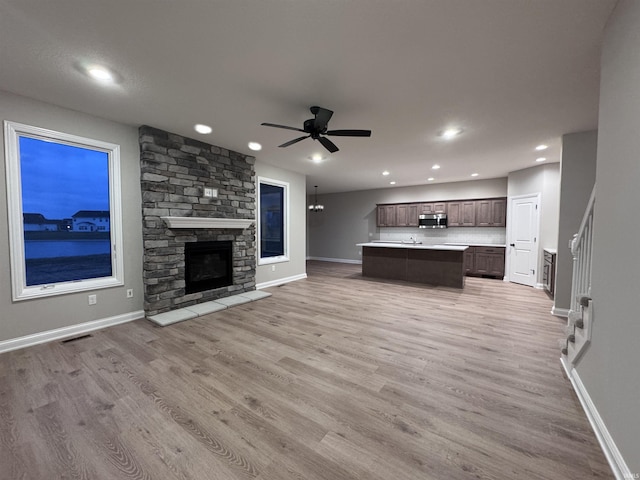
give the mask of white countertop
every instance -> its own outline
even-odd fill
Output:
[[[500,244],[480,243],[450,243],[448,242],[444,244],[447,245],[463,245],[470,246],[491,247],[499,247],[506,248],[506,244]]]
[[[463,251],[469,248],[467,244],[463,245],[441,244],[435,245],[419,244],[395,242],[376,242],[359,243],[357,246],[362,247],[371,247],[392,248],[415,249],[439,250],[446,251]]]
[[[557,249],[553,248],[543,248],[543,250],[551,254],[557,254]]]

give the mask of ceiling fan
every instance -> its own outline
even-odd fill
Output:
[[[317,140],[331,153],[337,152],[339,149],[332,141],[324,136],[338,136],[367,137],[371,137],[371,130],[356,130],[352,129],[334,130],[328,130],[327,124],[333,114],[333,111],[317,106],[313,106],[309,108],[315,118],[304,120],[303,129],[270,123],[263,123],[260,125],[297,131],[307,134],[282,144],[278,147],[287,147],[310,137],[315,140]]]

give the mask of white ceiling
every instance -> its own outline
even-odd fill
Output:
[[[249,154],[248,141],[260,142],[264,149],[254,155],[260,160],[307,175],[307,186],[319,185],[319,193],[387,187],[392,179],[400,186],[424,184],[431,175],[439,182],[470,180],[473,171],[481,178],[504,177],[509,172],[536,165],[534,147],[543,142],[551,147],[544,153],[550,163],[560,161],[562,134],[593,129],[597,126],[600,48],[603,28],[617,0],[70,0],[0,0],[0,89],[136,126],[146,124]],[[372,138],[331,137],[341,150],[331,155],[310,138],[284,149],[276,146],[300,135],[296,132],[259,126],[262,121],[301,127],[313,104],[335,110],[329,129],[372,129]],[[104,64],[118,72],[120,83],[106,88],[82,75],[80,65],[94,62]],[[465,129],[455,141],[445,142],[437,133],[451,124]],[[192,128],[196,122],[213,126],[211,135],[199,135]],[[315,152],[326,154],[326,161],[315,165],[309,158]],[[436,172],[430,168],[436,162],[443,167]]]

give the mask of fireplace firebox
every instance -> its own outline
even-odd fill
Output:
[[[200,292],[228,286],[233,284],[233,249],[231,241],[203,241],[199,242],[191,242],[185,244],[185,293],[188,294]]]

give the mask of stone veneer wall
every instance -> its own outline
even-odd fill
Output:
[[[143,125],[139,131],[143,220],[145,312],[148,316],[255,289],[256,250],[255,223],[246,229],[170,229],[160,217],[165,216],[255,219],[256,200],[254,158],[188,138]],[[233,240],[233,285],[199,293],[185,295],[185,266],[184,247],[187,242]],[[218,189],[218,198],[203,197],[204,186]]]

